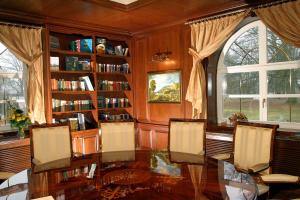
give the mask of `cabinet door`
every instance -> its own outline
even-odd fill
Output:
[[[154,128],[152,137],[153,139],[153,149],[160,150],[167,150],[168,148],[168,131],[164,130],[160,128],[159,129],[155,129]]]
[[[99,140],[98,129],[93,129],[91,130],[82,131],[78,132],[74,132],[72,133],[73,151],[74,152],[85,154],[89,154],[98,152],[99,148]]]

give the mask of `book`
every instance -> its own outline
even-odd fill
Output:
[[[90,91],[94,91],[94,89],[89,77],[90,76],[84,76],[79,78],[81,79],[79,80],[83,80],[85,82],[86,88]]]
[[[80,42],[80,52],[92,53],[92,39],[81,39]]]
[[[77,113],[78,122],[79,126],[79,130],[85,130],[85,118],[83,113]]]
[[[50,59],[50,70],[53,71],[59,71],[59,57],[55,57],[51,56]]]
[[[73,71],[78,70],[78,57],[68,56],[65,57],[66,70],[69,71]]]

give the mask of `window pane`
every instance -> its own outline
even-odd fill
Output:
[[[232,44],[229,49],[226,53],[224,61],[224,65],[227,66],[248,65],[254,64],[258,64],[259,62],[259,58],[258,37],[258,27],[255,27],[248,30],[239,36]]]
[[[300,98],[272,98],[268,99],[268,121],[290,122],[300,122]]]
[[[300,58],[300,48],[296,48],[288,44],[281,40],[278,36],[274,34],[271,30],[267,29],[267,43],[268,61],[269,63],[276,62],[281,62],[288,61],[299,60]]]
[[[25,111],[25,105],[22,74],[23,72],[23,63],[16,58],[4,45],[0,43],[0,126],[8,124],[8,119],[7,119],[9,115],[8,110],[9,104],[19,108]]]
[[[279,70],[269,71],[267,72],[268,90],[268,94],[300,94],[300,69],[289,69],[285,70]]]
[[[237,73],[225,74],[224,82],[224,86],[223,91],[224,89],[224,94],[258,94],[259,92],[259,73],[257,72],[247,72],[243,73]]]
[[[223,108],[223,116],[224,118],[228,118],[232,113],[237,112],[241,112],[245,114],[249,121],[250,120],[258,120],[259,118],[259,100],[254,98],[230,98],[226,97],[225,99],[224,97]]]

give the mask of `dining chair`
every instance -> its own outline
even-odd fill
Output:
[[[128,151],[134,151],[135,149],[135,122],[134,120],[132,121],[108,122],[104,122],[100,123],[101,135],[101,151],[104,152]]]
[[[72,146],[70,126],[69,123],[65,123],[61,124],[54,124],[34,125],[30,126],[31,146],[31,152],[32,162],[36,165],[40,165],[53,162],[55,161],[67,159],[72,157]]]
[[[233,134],[233,153],[227,154],[222,154],[211,156],[216,159],[223,160],[231,160],[237,170],[252,174],[268,174],[272,173],[270,164],[273,158],[273,152],[274,138],[278,125],[274,125],[258,123],[244,122],[237,122]],[[260,195],[268,193],[269,189],[269,186],[261,182],[257,184],[258,190],[258,194]]]
[[[206,133],[205,135],[206,125],[206,120],[202,119],[179,119],[171,118],[169,121],[169,131],[168,150],[171,152],[177,152],[190,154],[201,155],[205,155],[205,139]]]

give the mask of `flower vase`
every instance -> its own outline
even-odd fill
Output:
[[[25,137],[25,135],[24,128],[20,127],[18,129],[18,136],[20,139],[24,139]]]

